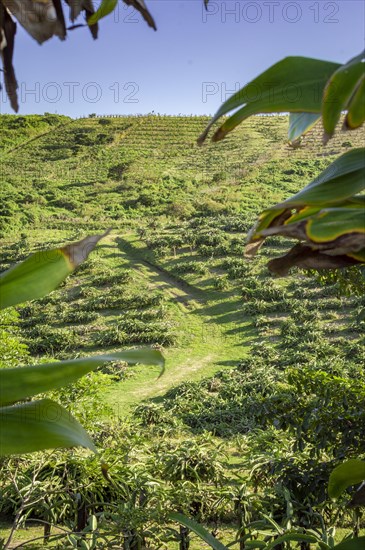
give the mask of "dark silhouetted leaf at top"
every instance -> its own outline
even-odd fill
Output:
[[[16,112],[18,112],[19,107],[17,95],[17,90],[18,86],[13,65],[14,38],[16,31],[16,25],[7,11],[0,2],[0,53],[4,69],[5,88],[11,104],[12,109]]]
[[[58,36],[61,40],[65,39],[66,33],[66,27],[60,0],[1,0],[3,4],[31,36],[40,44],[47,40],[53,36]]]
[[[123,0],[126,4],[132,6],[139,12],[140,12],[144,19],[150,27],[154,29],[155,30],[157,30],[157,28],[154,20],[146,6],[144,0]]]

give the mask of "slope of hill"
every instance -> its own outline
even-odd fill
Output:
[[[112,237],[100,246],[98,256],[72,277],[65,287],[37,304],[26,306],[22,312],[24,333],[32,354],[59,357],[131,345],[158,344],[169,348],[169,375],[157,385],[153,383],[155,372],[144,372],[131,381],[123,398],[127,404],[160,393],[187,377],[195,379],[214,372],[223,364],[236,364],[244,356],[257,329],[252,326],[252,315],[266,312],[263,304],[244,308],[240,294],[244,275],[262,271],[260,286],[272,285],[260,258],[251,264],[242,259],[245,235],[260,209],[295,192],[329,163],[334,156],[362,142],[362,132],[354,132],[345,138],[339,133],[326,149],[321,144],[321,128],[316,128],[304,139],[301,147],[294,149],[286,144],[287,116],[255,117],[241,126],[223,142],[200,148],[194,142],[209,119],[205,117],[174,117],[152,116],[109,118],[68,119],[54,116],[6,117],[0,118],[2,134],[15,136],[2,152],[2,196],[3,268],[32,249],[77,238],[87,232],[113,227]],[[280,241],[273,239],[263,251],[280,252]],[[111,401],[120,400],[120,391],[117,385],[111,395]],[[279,295],[284,283],[275,283]],[[19,126],[24,129],[19,135],[13,130]],[[272,311],[284,309],[278,302]]]
[[[172,530],[165,510],[181,510],[200,521],[222,526],[222,540],[231,542],[247,523],[247,547],[260,547],[286,530],[309,528],[322,540],[331,540],[333,524],[345,528],[335,535],[339,541],[352,527],[349,512],[329,501],[325,490],[329,472],[338,459],[363,453],[365,395],[363,296],[341,294],[335,281],[322,287],[314,278],[298,272],[284,280],[272,278],[265,267],[266,257],[281,253],[284,240],[269,238],[254,261],[243,258],[245,235],[261,209],[299,190],[342,152],[364,143],[361,131],[338,136],[323,148],[320,128],[315,128],[296,150],[286,144],[287,116],[254,117],[221,143],[198,148],[194,142],[208,120],[203,117],[141,117],[62,119],[52,126],[47,117],[0,117],[1,163],[0,271],[25,257],[32,250],[54,246],[109,227],[113,229],[90,258],[59,289],[43,299],[18,307],[20,332],[11,327],[17,324],[15,310],[2,320],[4,340],[12,349],[6,360],[9,365],[97,353],[103,351],[143,345],[162,347],[167,360],[166,373],[159,379],[157,370],[146,367],[126,368],[125,364],[111,364],[51,396],[71,409],[93,435],[110,465],[116,491],[101,477],[98,460],[86,460],[81,451],[43,456],[33,504],[30,499],[26,517],[48,521],[50,505],[54,524],[73,525],[76,510],[72,494],[82,493],[89,510],[95,509],[107,542],[103,547],[120,548],[145,538],[156,548],[176,548],[189,534]],[[22,475],[19,488],[27,492],[38,456],[5,463],[0,514],[16,515],[19,498],[6,470]],[[191,550],[207,548],[192,537]],[[241,548],[246,542],[234,542],[232,548]],[[29,347],[29,356],[19,339]],[[38,526],[33,536],[42,536]]]
[[[326,149],[321,146],[320,127],[304,139],[303,147],[295,150],[286,145],[287,116],[255,117],[241,126],[222,143],[199,148],[194,142],[208,119],[203,117],[161,117],[155,116],[68,120],[50,127],[48,117],[26,117],[0,116],[0,130],[4,147],[1,154],[1,194],[3,207],[0,231],[12,230],[18,232],[29,223],[32,227],[64,229],[77,223],[79,227],[119,227],[125,222],[146,216],[166,216],[191,217],[195,212],[201,215],[214,215],[218,213],[253,212],[295,190],[330,161],[332,157],[363,141],[359,131],[344,138],[340,133]]]

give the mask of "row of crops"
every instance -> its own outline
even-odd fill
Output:
[[[363,298],[358,295],[344,296],[338,283],[322,286],[312,277],[292,278],[283,282],[267,276],[263,260],[248,262],[230,246],[244,228],[244,220],[235,217],[192,226],[172,223],[151,229],[140,227],[140,237],[145,243],[138,252],[176,279],[228,302],[235,296],[239,305],[239,315],[250,320],[256,335],[249,354],[235,366],[224,368],[199,382],[186,381],[173,387],[161,398],[140,403],[128,418],[109,409],[102,396],[117,380],[126,379],[125,366],[112,364],[70,388],[54,393],[53,397],[62,401],[85,423],[103,451],[103,458],[109,467],[108,479],[102,477],[98,461],[79,452],[70,454],[59,451],[47,455],[4,462],[10,472],[21,471],[19,488],[29,499],[22,519],[48,521],[63,528],[82,531],[82,535],[69,535],[69,542],[84,540],[93,547],[119,548],[127,544],[158,548],[182,548],[190,542],[190,548],[201,550],[203,544],[168,518],[167,511],[181,511],[207,526],[215,536],[236,548],[272,542],[283,532],[310,533],[319,540],[336,541],[346,533],[358,533],[362,523],[346,506],[346,497],[338,504],[327,499],[328,472],[344,457],[358,456],[364,431],[365,379],[362,357],[364,341]],[[142,334],[151,321],[167,332],[166,306],[158,293],[142,293],[137,308],[128,303],[128,286],[135,275],[132,269],[114,270],[101,255],[76,273],[71,283],[38,304],[32,304],[21,310],[21,329],[31,346],[33,329],[44,315],[43,326],[68,319],[71,326],[101,325],[109,316],[110,326],[100,331],[100,336],[118,327],[129,335],[138,327],[140,331],[134,344],[144,343]],[[20,494],[9,479],[3,479],[1,512],[12,517],[20,506]],[[8,246],[7,262],[23,253]],[[117,295],[126,302],[118,304],[118,314],[113,316],[113,302]],[[267,246],[267,252],[280,251],[274,239]],[[214,285],[214,277],[227,282],[224,288]],[[206,256],[199,248],[203,245],[213,247]],[[93,340],[103,350],[107,342]]]
[[[265,266],[265,257],[280,254],[286,243],[275,238],[267,240],[257,260],[244,259],[245,237],[260,209],[295,191],[325,167],[333,156],[362,140],[355,131],[349,144],[339,135],[331,144],[328,156],[324,158],[316,131],[296,150],[285,145],[286,117],[268,117],[245,124],[224,143],[197,149],[195,139],[207,121],[203,118],[149,117],[114,119],[93,118],[74,121],[49,132],[50,122],[16,122],[22,129],[19,140],[6,146],[9,152],[1,157],[4,180],[0,236],[3,253],[1,271],[26,256],[30,250],[76,240],[85,234],[110,226],[114,229],[95,254],[60,289],[41,300],[26,305],[1,317],[0,351],[4,365],[15,365],[145,345],[163,347],[169,360],[163,388],[153,399],[142,399],[145,387],[152,384],[147,371],[127,369],[125,364],[111,363],[70,387],[53,393],[52,398],[67,406],[92,435],[109,470],[102,473],[99,459],[80,451],[60,452],[3,460],[0,478],[0,516],[20,526],[36,524],[38,544],[54,547],[203,549],[202,542],[167,516],[169,511],[182,512],[207,526],[211,533],[234,549],[269,547],[285,532],[306,533],[329,547],[349,533],[358,534],[362,527],[360,516],[347,507],[347,496],[335,504],[327,496],[328,474],[341,459],[363,456],[365,427],[364,346],[364,305],[355,272],[349,269],[344,279],[321,282],[313,274],[301,273],[283,280],[270,277]],[[196,369],[182,372],[190,362],[197,370],[202,364],[206,374],[201,380]],[[22,148],[10,150],[38,134],[45,134]],[[17,116],[0,123],[13,125]],[[301,550],[309,550],[310,542],[303,542]],[[129,391],[138,403],[128,401]]]
[[[50,116],[26,117],[4,116],[0,122],[0,132],[14,136],[13,126],[19,124],[18,138],[7,145],[1,155],[2,177],[0,234],[10,231],[21,231],[22,227],[47,227],[57,229],[72,228],[75,223],[80,227],[118,227],[120,223],[138,219],[140,215],[152,217],[165,215],[189,219],[192,215],[209,216],[257,211],[258,202],[268,204],[276,201],[278,194],[291,192],[300,178],[309,176],[328,165],[334,155],[362,142],[360,133],[355,132],[347,143],[340,135],[331,141],[331,149],[324,155],[317,129],[305,139],[302,147],[294,149],[285,144],[287,120],[285,116],[275,117],[257,117],[244,124],[230,137],[217,145],[197,146],[195,140],[207,122],[207,117],[125,117],[118,119],[91,118],[72,121]]]
[[[126,269],[117,271],[112,269],[102,255],[96,260],[90,259],[64,287],[39,301],[30,303],[19,309],[24,339],[31,354],[36,356],[50,355],[55,358],[68,357],[72,354],[100,349],[107,349],[140,344],[165,346],[172,345],[176,340],[173,320],[170,318],[163,294],[134,283],[132,270]],[[4,248],[4,267],[22,256],[18,244]],[[23,251],[27,249],[26,239],[23,243]]]

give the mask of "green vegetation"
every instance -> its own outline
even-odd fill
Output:
[[[166,373],[158,379],[159,368],[129,367],[122,361],[110,361],[70,386],[52,391],[47,397],[66,407],[89,432],[109,469],[101,474],[99,458],[87,455],[85,450],[59,451],[2,459],[0,512],[7,528],[13,520],[17,527],[37,525],[29,534],[20,528],[12,540],[42,537],[25,548],[43,548],[43,534],[50,547],[69,548],[186,548],[200,550],[206,546],[182,525],[169,512],[183,513],[203,525],[225,545],[236,540],[232,548],[251,548],[301,538],[301,548],[330,548],[349,534],[361,534],[360,514],[346,507],[346,495],[334,504],[326,493],[330,471],[345,458],[364,458],[365,396],[363,355],[364,299],[352,292],[346,296],[337,280],[321,283],[304,273],[281,281],[272,277],[264,266],[268,258],[282,253],[289,241],[274,236],[265,240],[260,257],[250,260],[243,257],[246,236],[259,211],[297,191],[351,146],[361,146],[362,133],[352,132],[350,145],[339,134],[324,148],[316,126],[297,149],[285,144],[288,116],[253,117],[223,142],[200,149],[193,143],[208,121],[205,117],[143,117],[74,120],[45,133],[43,125],[4,147],[1,159],[4,184],[1,189],[5,213],[1,219],[2,270],[25,258],[29,251],[59,247],[91,232],[113,228],[90,257],[57,290],[38,300],[5,310],[1,319],[6,354],[3,366],[41,363],[105,354],[133,346],[150,346],[162,350],[167,360]],[[2,117],[3,129],[19,117]]]
[[[364,198],[361,194],[364,189],[365,168],[364,161],[364,147],[347,152],[338,158],[324,171],[293,196],[263,211],[248,237],[247,255],[255,255],[266,237],[278,235],[295,239],[299,242],[283,256],[270,261],[268,266],[271,271],[279,275],[287,275],[292,266],[319,269],[334,269],[365,263],[364,232]],[[202,144],[213,124],[229,111],[236,110],[214,133],[212,141],[220,141],[243,121],[254,114],[290,111],[289,139],[294,146],[300,144],[303,135],[320,120],[324,131],[323,140],[326,144],[333,136],[342,114],[346,110],[342,130],[353,130],[362,126],[365,121],[364,94],[364,52],[342,65],[306,57],[288,57],[275,64],[230,97],[219,109],[197,141]],[[299,92],[294,100],[289,100],[285,93],[294,86]],[[252,88],[264,90],[259,96],[250,100],[248,91]]]
[[[22,403],[35,395],[58,388],[76,381],[82,376],[110,361],[119,360],[132,364],[143,362],[163,366],[163,360],[160,352],[149,350],[133,350],[119,353],[69,360],[54,364],[53,362],[19,368],[4,368],[0,370],[0,383],[1,391],[0,402],[2,422],[0,436],[0,456],[32,452],[50,448],[83,446],[96,452],[96,447],[80,424],[59,404],[48,399],[38,400]],[[62,283],[68,275],[87,259],[89,253],[106,234],[90,236],[64,247],[35,252],[25,260],[2,272],[0,279],[0,309],[3,310],[30,300],[42,298]],[[5,334],[10,353],[20,347]],[[68,335],[55,335],[56,346],[62,345],[61,338]],[[51,347],[53,334],[46,335]]]

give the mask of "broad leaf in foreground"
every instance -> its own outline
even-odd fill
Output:
[[[86,260],[89,254],[100,240],[108,234],[108,231],[101,235],[95,235],[89,236],[80,241],[61,248],[49,250],[39,251],[29,257],[29,258],[6,271],[0,274],[0,309],[4,309],[27,301],[41,298],[45,296],[55,289],[73,270]]]
[[[329,496],[332,498],[337,498],[350,486],[361,483],[365,478],[365,461],[357,459],[352,459],[342,463],[332,471],[329,479],[328,490]]]
[[[355,129],[360,127],[364,123],[365,119],[365,74],[360,80],[349,105],[347,114],[344,125],[348,129]]]
[[[356,148],[342,155],[332,163],[317,177],[302,190],[282,203],[280,203],[274,208],[281,208],[284,206],[293,208],[306,205],[333,204],[343,200],[361,192],[365,186],[365,148]]]
[[[54,401],[46,399],[24,404],[0,408],[0,456],[33,452],[52,448],[82,446],[96,452],[95,445],[83,427],[72,417],[68,411]]]
[[[303,57],[287,57],[271,67],[236,93],[222,105],[198,140],[198,144],[203,144],[211,128],[219,118],[231,111],[242,107],[228,118],[224,123],[214,134],[212,140],[219,141],[223,138],[244,120],[250,116],[261,113],[288,112],[320,114],[321,110],[322,95],[329,78],[341,65],[327,61]]]
[[[333,136],[337,124],[343,111],[347,109],[353,111],[354,107],[350,105],[355,98],[356,106],[355,110],[357,111],[357,99],[354,95],[358,88],[360,88],[360,95],[365,72],[365,52],[362,53],[349,61],[336,70],[329,80],[325,88],[323,96],[322,115],[323,125],[325,132],[325,143]],[[355,116],[351,126],[347,123],[349,127],[355,128],[361,125],[363,121],[362,117]]]
[[[76,381],[77,379],[107,362],[116,361],[121,361],[131,364],[142,364],[157,365],[164,369],[164,359],[162,355],[159,351],[150,349],[134,349],[102,355],[63,361],[58,363],[41,364],[34,366],[19,367],[7,369],[0,369],[0,405],[9,404],[51,390],[59,388]]]
[[[276,235],[297,239],[300,243],[295,246],[284,256],[271,260],[267,266],[272,272],[282,276],[287,274],[291,267],[296,266],[308,269],[329,269],[346,267],[364,262],[365,234],[364,196],[356,194],[363,191],[365,184],[365,149],[355,149],[341,156],[300,192],[285,201],[262,212],[256,224],[249,233],[245,256],[252,257],[257,252],[266,238]]]

